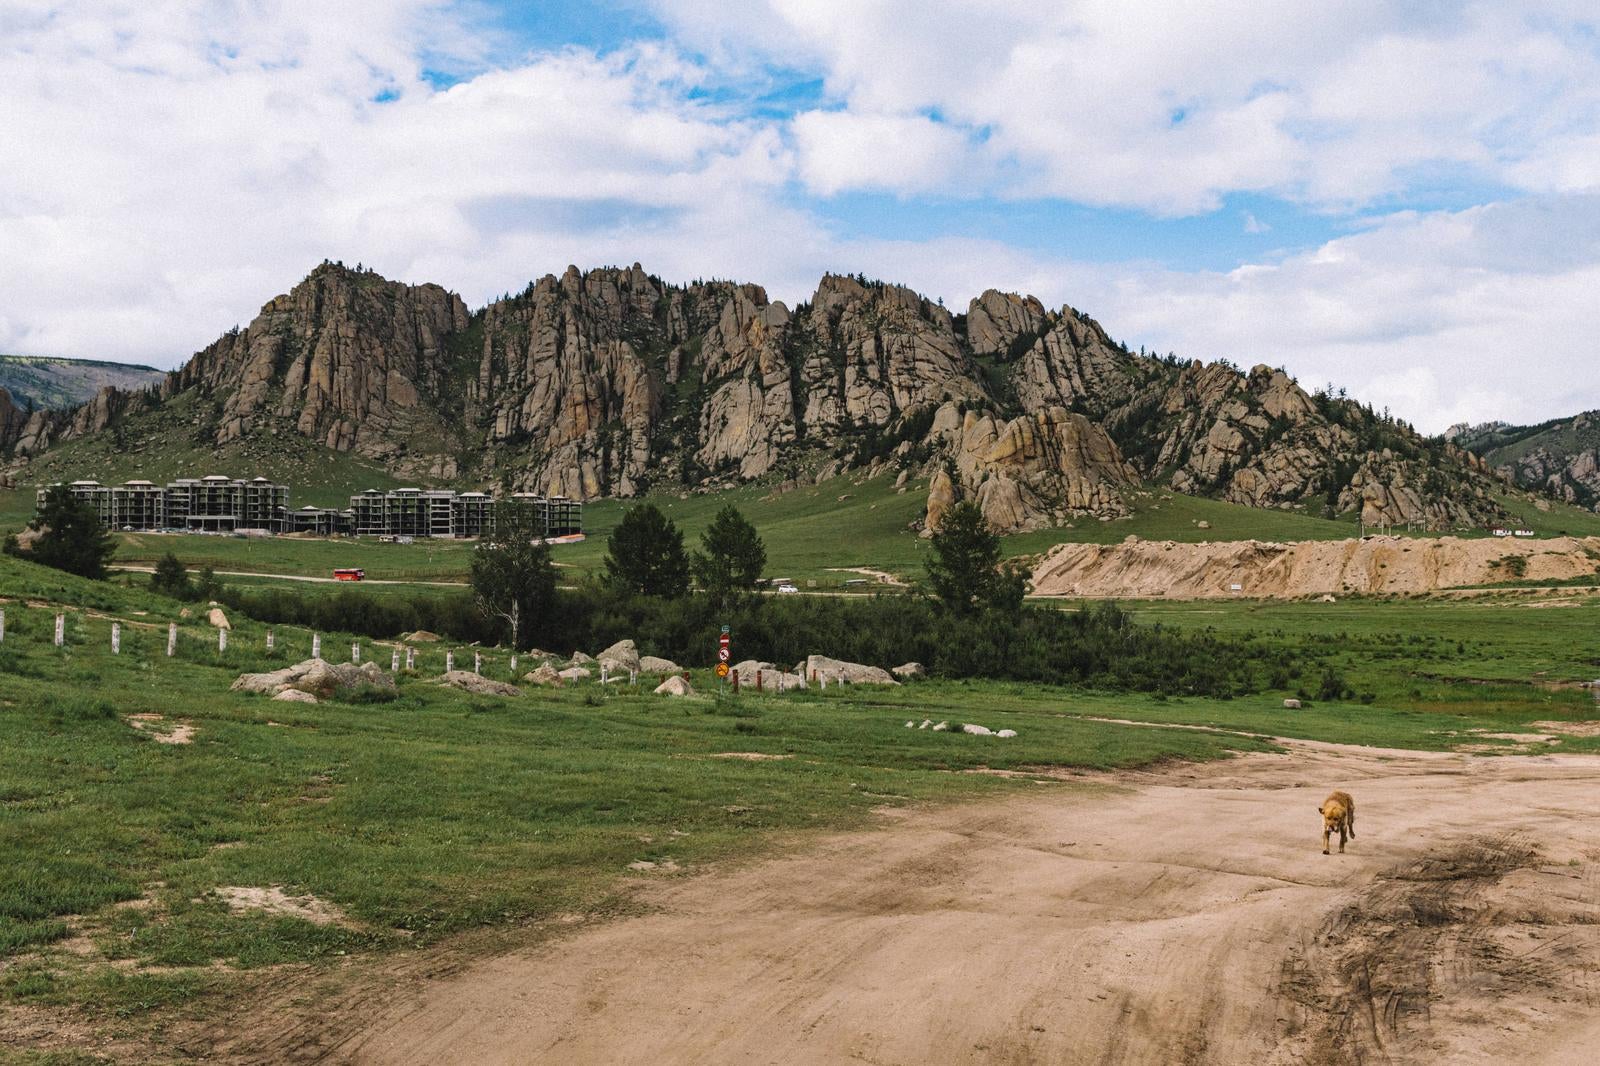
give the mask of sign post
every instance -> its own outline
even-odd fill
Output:
[[[174,657],[177,638],[177,627],[176,623],[169,623],[168,635],[166,653],[167,657]]]
[[[722,625],[718,640],[717,663],[715,669],[716,674],[719,679],[719,691],[721,690],[730,671],[731,649],[731,634],[729,625]]]
[[[321,645],[320,634],[313,633],[312,650],[311,654],[313,659],[321,659]]]
[[[114,654],[120,654],[120,623],[113,622],[111,632],[111,647]]]
[[[56,647],[60,647],[64,645],[64,636],[65,632],[64,621],[64,615],[58,613],[55,618],[54,643]]]

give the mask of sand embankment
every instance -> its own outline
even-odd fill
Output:
[[[1063,544],[1051,549],[1033,572],[1034,592],[1039,595],[1138,598],[1203,598],[1231,596],[1286,598],[1327,594],[1419,593],[1455,587],[1517,581],[1533,582],[1600,575],[1600,538],[1480,539],[1374,536],[1361,539],[1283,543],[1252,541],[1189,543],[1129,539],[1117,545]]]

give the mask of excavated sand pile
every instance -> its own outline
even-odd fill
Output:
[[[1600,575],[1600,538],[1509,539],[1415,538],[1375,536],[1362,539],[1276,543],[1255,541],[1192,543],[1130,539],[1117,545],[1063,544],[1052,549],[1033,572],[1035,594],[1063,596],[1196,599],[1234,596],[1288,598],[1328,594],[1418,593],[1447,588],[1503,582],[1538,581]]]

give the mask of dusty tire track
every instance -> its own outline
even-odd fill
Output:
[[[1600,825],[1591,816],[1600,759],[1575,756],[1484,758],[1293,743],[1289,752],[1137,774],[1083,775],[1084,782],[977,807],[886,813],[884,829],[834,836],[790,856],[649,887],[650,913],[597,926],[424,980],[377,982],[291,1024],[276,1012],[208,1049],[214,1056],[249,1062],[468,1063],[1234,1063],[1587,1062],[1600,1028],[1594,973],[1600,954]],[[1331,786],[1348,787],[1362,808],[1360,834],[1345,855],[1322,856],[1316,805]]]

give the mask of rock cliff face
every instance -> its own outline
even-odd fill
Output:
[[[755,285],[716,281],[671,286],[637,266],[549,275],[475,313],[440,286],[393,283],[368,271],[324,263],[288,293],[269,301],[248,327],[225,334],[151,391],[104,390],[73,411],[25,413],[0,400],[0,446],[17,461],[83,435],[115,431],[154,406],[179,401],[194,412],[195,435],[218,444],[288,433],[383,463],[400,476],[424,482],[472,482],[586,498],[723,485],[758,478],[790,479],[861,466],[915,471],[933,479],[925,525],[935,529],[950,504],[972,498],[999,531],[1030,529],[1083,516],[1127,514],[1131,489],[1151,481],[1244,504],[1363,514],[1372,522],[1464,523],[1490,518],[1495,479],[1479,458],[1340,398],[1308,395],[1280,371],[1157,359],[1129,352],[1081,311],[1046,309],[1036,298],[988,291],[958,315],[908,289],[847,276],[825,275],[811,299],[791,309]]]

